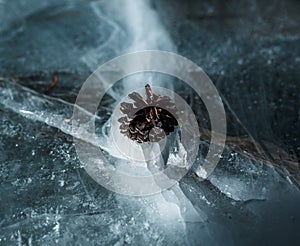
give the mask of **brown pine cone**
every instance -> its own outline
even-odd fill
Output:
[[[174,131],[178,124],[176,119],[168,110],[169,108],[173,112],[177,112],[175,105],[169,97],[157,95],[153,93],[149,84],[145,85],[146,94],[147,98],[145,100],[139,93],[133,92],[127,96],[135,102],[131,103],[122,102],[120,108],[121,112],[128,116],[122,117],[118,120],[121,123],[120,128],[121,133],[125,135],[132,140],[139,143],[148,142],[157,142],[164,138],[166,134],[167,135]]]

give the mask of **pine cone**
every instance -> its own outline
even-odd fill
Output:
[[[169,97],[166,96],[154,95],[149,84],[148,83],[145,87],[147,99],[144,99],[138,92],[133,92],[127,96],[135,102],[131,103],[122,102],[120,108],[121,112],[128,116],[122,117],[118,120],[121,123],[120,128],[121,133],[125,135],[132,140],[139,143],[148,142],[157,142],[164,138],[166,134],[167,135],[174,131],[178,124],[176,119],[167,109],[171,110],[177,114],[177,110],[174,104]]]

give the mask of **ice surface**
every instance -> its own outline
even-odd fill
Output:
[[[70,124],[61,124],[72,110],[72,105],[63,101],[39,94],[25,88],[11,81],[1,80],[1,103],[4,115],[1,123],[3,140],[2,149],[15,145],[2,157],[1,176],[7,191],[18,188],[18,193],[23,201],[13,212],[14,219],[9,219],[9,205],[14,199],[8,191],[1,199],[1,204],[6,204],[2,211],[3,218],[2,222],[1,240],[5,242],[69,242],[73,240],[76,231],[84,232],[74,238],[82,243],[102,237],[103,242],[134,242],[138,240],[149,244],[153,240],[158,244],[177,242],[188,244],[208,243],[217,246],[221,240],[230,238],[229,244],[234,244],[231,238],[237,238],[233,231],[246,223],[248,229],[239,230],[239,233],[247,233],[249,228],[254,227],[253,222],[260,223],[260,219],[265,218],[261,213],[265,213],[264,203],[270,203],[275,199],[279,206],[286,206],[285,199],[299,199],[294,188],[272,169],[227,150],[219,166],[207,182],[197,181],[197,177],[191,173],[178,184],[158,195],[141,198],[132,198],[114,194],[106,191],[91,180],[84,172],[75,154],[70,137],[72,133]],[[24,157],[15,163],[15,148],[21,149]],[[29,196],[37,197],[33,189],[41,189],[40,198],[31,200]],[[43,190],[48,186],[53,188],[47,192]],[[261,234],[257,231],[253,231],[258,238]],[[43,185],[36,188],[37,182]],[[38,136],[45,134],[45,139]],[[294,214],[291,209],[287,214]],[[89,225],[85,229],[82,224]],[[278,195],[282,198],[278,202]],[[285,221],[289,225],[289,218]],[[226,227],[222,226],[226,220]],[[36,225],[31,229],[32,224]],[[22,170],[27,170],[21,174]]]
[[[135,5],[134,0],[125,4],[120,1],[30,1],[0,1],[1,24],[0,29],[0,76],[20,79],[0,79],[0,245],[41,245],[96,244],[119,245],[127,244],[164,245],[247,245],[265,244],[298,245],[300,193],[298,189],[284,176],[264,164],[296,163],[291,157],[290,146],[297,150],[299,114],[294,110],[299,101],[299,87],[295,82],[299,76],[295,68],[299,63],[298,3],[290,1],[278,1],[272,6],[265,1],[240,3],[230,0],[227,6],[207,1],[196,2],[190,1],[144,1]],[[201,182],[192,170],[177,184],[170,189],[156,195],[136,198],[118,195],[103,188],[87,175],[76,155],[73,143],[72,120],[74,96],[84,80],[98,64],[125,52],[141,48],[173,50],[185,55],[198,63],[208,72],[228,103],[227,108],[230,140],[218,166],[208,180]],[[58,85],[46,95],[38,89],[48,87],[49,81],[40,75],[58,72],[60,79]],[[191,101],[194,111],[199,114],[200,99],[182,89],[181,94]],[[97,113],[96,121],[100,126],[107,122],[109,111],[116,105],[112,102],[105,111]],[[201,143],[197,162],[194,166],[200,165],[207,150],[208,137],[204,134],[205,138]],[[101,128],[98,133],[102,136],[95,144],[111,154]],[[263,147],[263,153],[269,153],[268,160],[250,144],[249,139],[259,142]],[[118,89],[110,93],[115,98],[121,97]],[[209,129],[204,119],[199,119],[202,125]],[[87,131],[84,141],[91,141]],[[286,151],[279,151],[277,144]],[[115,164],[125,165],[122,160]],[[136,25],[137,19],[143,24]]]

